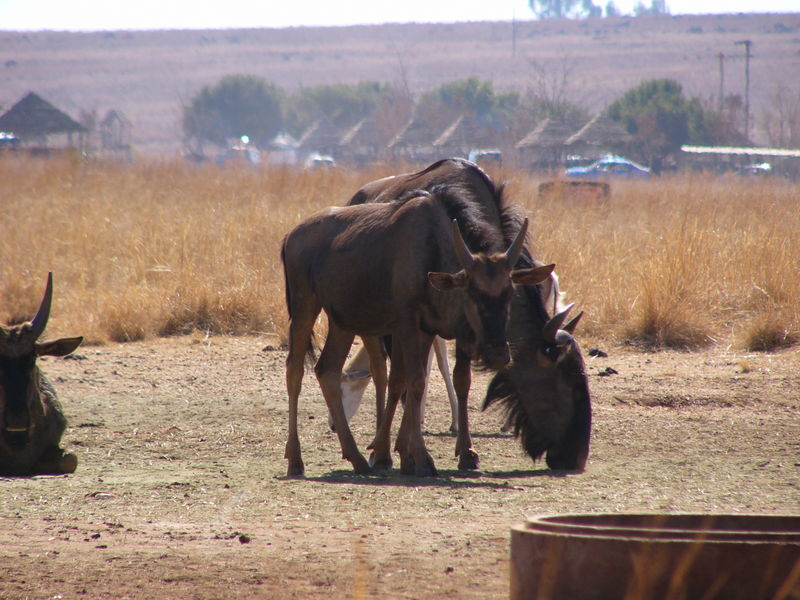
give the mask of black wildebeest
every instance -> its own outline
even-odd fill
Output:
[[[591,401],[582,353],[572,334],[581,315],[564,324],[570,307],[560,308],[557,284],[554,276],[535,286],[517,286],[514,291],[507,333],[512,353],[512,362],[497,373],[488,387],[483,405],[484,409],[495,403],[503,405],[515,435],[520,438],[525,451],[535,460],[546,454],[546,462],[551,469],[580,471],[584,469],[589,451],[591,427]],[[496,186],[486,173],[475,164],[462,159],[444,159],[418,172],[388,177],[368,183],[354,194],[349,204],[394,202],[412,190],[442,187],[461,189],[462,195],[479,208],[485,219],[502,230],[507,240],[515,238],[521,227],[521,218],[505,204],[503,186]],[[465,408],[470,385],[469,358],[457,348],[454,382],[460,406]],[[515,268],[529,268],[540,264],[532,258],[528,248],[524,247]],[[552,298],[552,304],[546,303],[545,298]]]
[[[59,443],[67,422],[52,385],[35,363],[38,355],[63,356],[74,351],[82,341],[83,337],[65,338],[47,342],[37,342],[47,325],[52,298],[52,275],[50,273],[41,306],[32,321],[12,326],[0,326],[0,428],[0,474],[18,476],[44,474],[58,474],[75,472],[78,457],[61,449]]]
[[[434,335],[456,340],[464,355],[475,356],[496,369],[506,364],[510,357],[506,336],[506,324],[514,283],[536,283],[549,275],[553,266],[513,270],[522,247],[527,222],[508,246],[500,229],[483,219],[472,202],[459,196],[456,189],[444,188],[426,192],[413,192],[399,202],[328,208],[302,222],[285,237],[281,250],[290,320],[287,366],[287,389],[289,397],[289,433],[286,448],[289,476],[300,476],[304,470],[297,428],[297,405],[302,381],[304,358],[311,348],[314,321],[322,309],[328,315],[328,334],[315,370],[345,457],[359,474],[372,471],[354,442],[341,401],[341,370],[355,335],[373,339],[389,333],[393,336],[389,402],[373,446],[374,466],[390,465],[389,430],[396,401],[405,390],[407,398],[397,446],[403,471],[423,476],[436,474],[434,462],[428,453],[420,430],[419,403],[425,384],[425,367]],[[476,468],[477,457],[471,447],[466,410],[461,411],[457,444],[461,468]]]

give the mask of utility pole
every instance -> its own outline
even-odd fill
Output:
[[[721,51],[718,56],[719,62],[719,85],[718,106],[718,110],[721,116],[724,109],[724,62],[725,56]]]
[[[512,57],[516,57],[516,43],[517,31],[516,22],[515,11],[512,6]]]
[[[745,126],[744,135],[749,141],[749,128],[750,106],[749,98],[750,78],[750,73],[749,66],[751,55],[752,40],[743,40],[735,42],[735,45],[744,45],[745,49]]]

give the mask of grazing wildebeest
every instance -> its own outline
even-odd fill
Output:
[[[0,475],[27,475],[72,473],[77,465],[77,456],[60,449],[59,444],[66,425],[66,421],[52,385],[36,364],[36,358],[43,355],[64,356],[74,351],[82,341],[82,337],[66,338],[42,343],[37,341],[43,332],[48,321],[52,297],[52,273],[48,277],[45,294],[38,311],[32,321],[8,327],[0,326],[0,428]]]
[[[536,460],[546,453],[546,462],[551,469],[583,471],[588,457],[591,427],[591,400],[581,351],[572,334],[581,315],[564,324],[571,307],[561,308],[557,279],[553,275],[535,287],[515,286],[508,326],[508,338],[511,343],[512,362],[496,374],[490,384],[483,405],[484,409],[495,403],[502,405],[507,412],[507,421],[529,455]],[[354,194],[349,204],[393,202],[415,189],[429,190],[439,186],[460,188],[464,196],[479,207],[485,219],[502,229],[507,240],[514,238],[520,230],[522,220],[504,205],[504,186],[496,186],[486,173],[475,164],[462,159],[443,159],[418,172],[388,177],[368,183]],[[465,406],[469,387],[469,360],[456,349],[454,381],[460,407]],[[525,268],[540,265],[524,246],[516,267]]]
[[[328,315],[329,331],[315,370],[344,454],[358,474],[372,471],[355,444],[340,400],[342,367],[355,335],[374,340],[383,335],[392,335],[392,369],[388,384],[389,398],[373,448],[374,466],[390,466],[389,436],[393,411],[403,391],[407,396],[397,447],[403,472],[423,476],[436,474],[435,464],[428,453],[420,430],[419,403],[425,384],[425,365],[434,335],[455,340],[461,355],[478,358],[497,370],[511,358],[506,340],[506,324],[514,283],[534,284],[550,275],[553,266],[513,270],[522,249],[527,221],[507,248],[501,229],[484,220],[469,200],[459,196],[459,190],[444,187],[428,192],[414,192],[396,202],[328,208],[302,222],[285,237],[281,252],[285,276],[287,305],[290,318],[287,387],[289,398],[289,433],[286,449],[289,476],[300,476],[304,471],[297,428],[297,404],[302,382],[304,355],[310,351],[314,323],[321,309]],[[457,448],[460,468],[477,468],[477,455],[472,451],[466,412],[460,409]]]

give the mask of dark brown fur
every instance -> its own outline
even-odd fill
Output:
[[[478,354],[487,364],[502,365],[509,360],[505,331],[513,280],[534,281],[550,273],[551,268],[512,271],[525,232],[506,254],[502,234],[454,189],[440,188],[432,194],[421,192],[398,202],[330,208],[309,218],[286,236],[282,249],[290,322],[287,382],[290,404],[290,431],[286,454],[289,461],[288,475],[302,475],[303,467],[297,430],[297,403],[302,377],[302,355],[307,352],[314,322],[321,309],[328,315],[329,333],[315,370],[342,446],[343,454],[361,474],[371,470],[353,441],[341,403],[340,383],[342,367],[354,336],[373,337],[393,335],[393,367],[389,382],[389,405],[374,445],[374,461],[380,466],[389,465],[389,427],[397,399],[404,390],[409,394],[397,443],[405,471],[427,476],[437,473],[419,430],[419,400],[425,384],[425,365],[434,335],[454,339],[467,357]],[[473,456],[466,421],[457,446],[465,468],[477,468],[477,456]],[[462,236],[483,250],[478,254],[463,247]],[[459,233],[454,236],[453,221],[457,223]]]
[[[43,355],[62,356],[73,352],[81,342],[82,338],[68,338],[42,343],[37,341],[46,324],[52,290],[52,281],[50,276],[42,306],[33,321],[13,326],[0,326],[0,475],[24,476],[28,475],[72,473],[78,464],[74,454],[64,452],[59,445],[66,425],[66,421],[52,385],[36,364],[36,358]]]
[[[508,326],[508,336],[512,350],[512,362],[497,373],[488,387],[483,408],[500,402],[509,415],[514,433],[519,437],[526,452],[535,460],[546,454],[547,465],[554,469],[583,470],[588,457],[591,425],[591,400],[581,351],[576,341],[562,336],[559,344],[545,337],[544,330],[552,315],[541,298],[549,294],[534,286],[516,286]],[[483,216],[501,230],[507,243],[518,234],[522,220],[518,211],[506,203],[503,185],[496,186],[486,173],[474,164],[462,159],[445,159],[431,165],[422,171],[376,180],[362,187],[351,199],[351,204],[392,201],[415,189],[431,190],[441,186],[460,190],[460,195],[479,208]],[[457,347],[453,382],[460,396],[466,395],[469,385],[467,367],[458,363],[459,351]],[[522,268],[540,265],[525,247],[516,266]]]

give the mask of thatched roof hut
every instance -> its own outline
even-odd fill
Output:
[[[432,144],[443,156],[467,156],[471,149],[479,148],[494,147],[499,145],[501,140],[498,130],[490,124],[470,114],[461,114],[448,126]]]
[[[394,137],[388,144],[388,148],[394,157],[402,157],[414,160],[429,160],[436,155],[436,150],[433,146],[434,136],[428,123],[421,119],[417,118],[412,118]]]
[[[593,118],[578,131],[565,141],[571,153],[588,153],[600,155],[610,152],[626,152],[633,141],[633,137],[618,123],[602,113]]]
[[[298,147],[304,154],[317,153],[329,155],[333,155],[337,150],[342,134],[341,128],[336,126],[328,118],[323,118],[314,122],[302,135],[298,141]]]
[[[106,115],[99,123],[102,152],[107,155],[128,158],[131,156],[132,124],[121,111],[112,109],[108,111]]]
[[[375,117],[371,116],[361,120],[343,134],[338,143],[338,154],[343,157],[361,163],[373,161],[384,156],[390,141],[397,132],[389,132],[385,124],[379,123]]]
[[[24,142],[29,139],[38,139],[54,134],[66,134],[71,137],[73,133],[83,134],[87,132],[86,128],[33,92],[29,93],[15,104],[5,113],[0,118],[0,131],[12,132]]]
[[[534,129],[515,145],[519,164],[528,167],[548,168],[561,165],[564,160],[567,139],[581,126],[579,122],[547,118],[538,123]]]
[[[556,119],[546,118],[538,123],[536,127],[527,135],[514,146],[519,150],[533,148],[549,148],[564,145],[567,138],[571,136],[576,130],[575,124]]]

